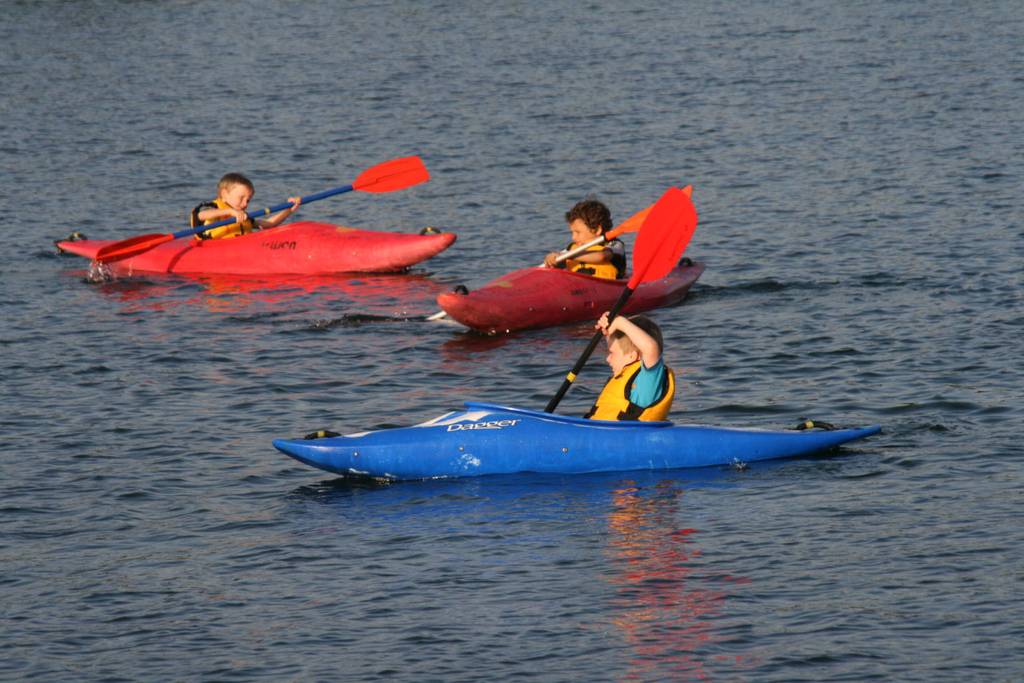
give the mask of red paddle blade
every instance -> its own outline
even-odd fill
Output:
[[[130,238],[105,246],[98,250],[95,257],[96,261],[107,263],[126,259],[153,248],[163,243],[168,242],[174,239],[173,234],[148,234]]]
[[[411,156],[384,162],[363,171],[357,178],[352,185],[355,190],[377,193],[400,190],[429,180],[429,174],[422,160],[417,156]]]
[[[626,233],[634,233],[640,230],[645,220],[655,205],[652,205],[636,213],[625,220],[609,232],[607,236],[609,240]],[[692,196],[692,185],[688,185],[681,190],[689,196]]]
[[[698,218],[696,210],[688,194],[679,188],[669,188],[652,208],[641,228],[634,246],[633,264],[634,273],[628,284],[628,289],[635,289],[639,284],[659,279],[668,274],[676,265],[696,229]]]

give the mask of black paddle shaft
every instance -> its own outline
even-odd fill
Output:
[[[593,336],[585,350],[572,369],[567,375],[559,389],[547,405],[544,412],[552,414],[583,368],[591,355],[604,336],[603,332],[599,330]],[[609,324],[618,314],[633,292],[632,288],[626,287],[618,300],[609,312],[608,317]]]

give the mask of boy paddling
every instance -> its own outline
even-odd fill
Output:
[[[673,371],[665,365],[662,359],[662,334],[656,323],[641,314],[633,317],[617,316],[609,324],[607,311],[594,326],[604,333],[608,351],[606,359],[612,370],[612,376],[606,383],[600,395],[585,417],[600,420],[625,420],[658,421],[667,419],[675,393],[675,377]]]
[[[254,194],[254,185],[248,178],[239,173],[228,173],[221,178],[218,184],[217,198],[210,202],[201,203],[191,211],[191,227],[210,224],[234,217],[237,222],[196,234],[198,239],[219,239],[235,237],[249,233],[257,229],[265,229],[277,226],[292,214],[301,205],[301,197],[288,197],[292,206],[268,218],[262,219],[252,219],[247,216],[246,209]]]

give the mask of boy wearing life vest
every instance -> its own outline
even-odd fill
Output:
[[[249,233],[257,229],[263,229],[277,226],[297,209],[301,202],[301,197],[291,197],[287,200],[293,205],[268,218],[255,220],[247,217],[246,209],[254,193],[254,187],[251,181],[240,173],[228,173],[221,178],[218,184],[218,197],[211,202],[205,202],[195,207],[191,213],[191,227],[210,224],[234,217],[237,222],[197,234],[198,239],[218,239],[235,237]]]
[[[546,255],[544,264],[548,267],[567,268],[571,271],[603,278],[615,279],[624,277],[626,266],[625,245],[617,239],[613,239],[603,244],[596,244],[578,256],[560,263],[555,262],[559,252],[552,252]],[[606,205],[592,197],[579,202],[565,215],[573,240],[566,249],[574,249],[594,240],[612,229],[611,214]]]
[[[606,359],[613,373],[586,417],[591,419],[657,421],[666,420],[675,394],[675,379],[673,371],[664,364],[662,358],[662,334],[656,323],[644,316],[616,316],[609,325],[607,311],[594,326],[604,333],[608,351]]]

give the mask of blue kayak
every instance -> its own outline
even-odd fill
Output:
[[[306,464],[334,473],[394,480],[407,480],[531,472],[564,474],[705,467],[812,454],[881,432],[880,426],[833,430],[778,431],[675,424],[668,422],[599,421],[485,403],[467,402],[465,410],[455,411],[415,426],[312,439],[276,439],[273,443],[277,449]]]

